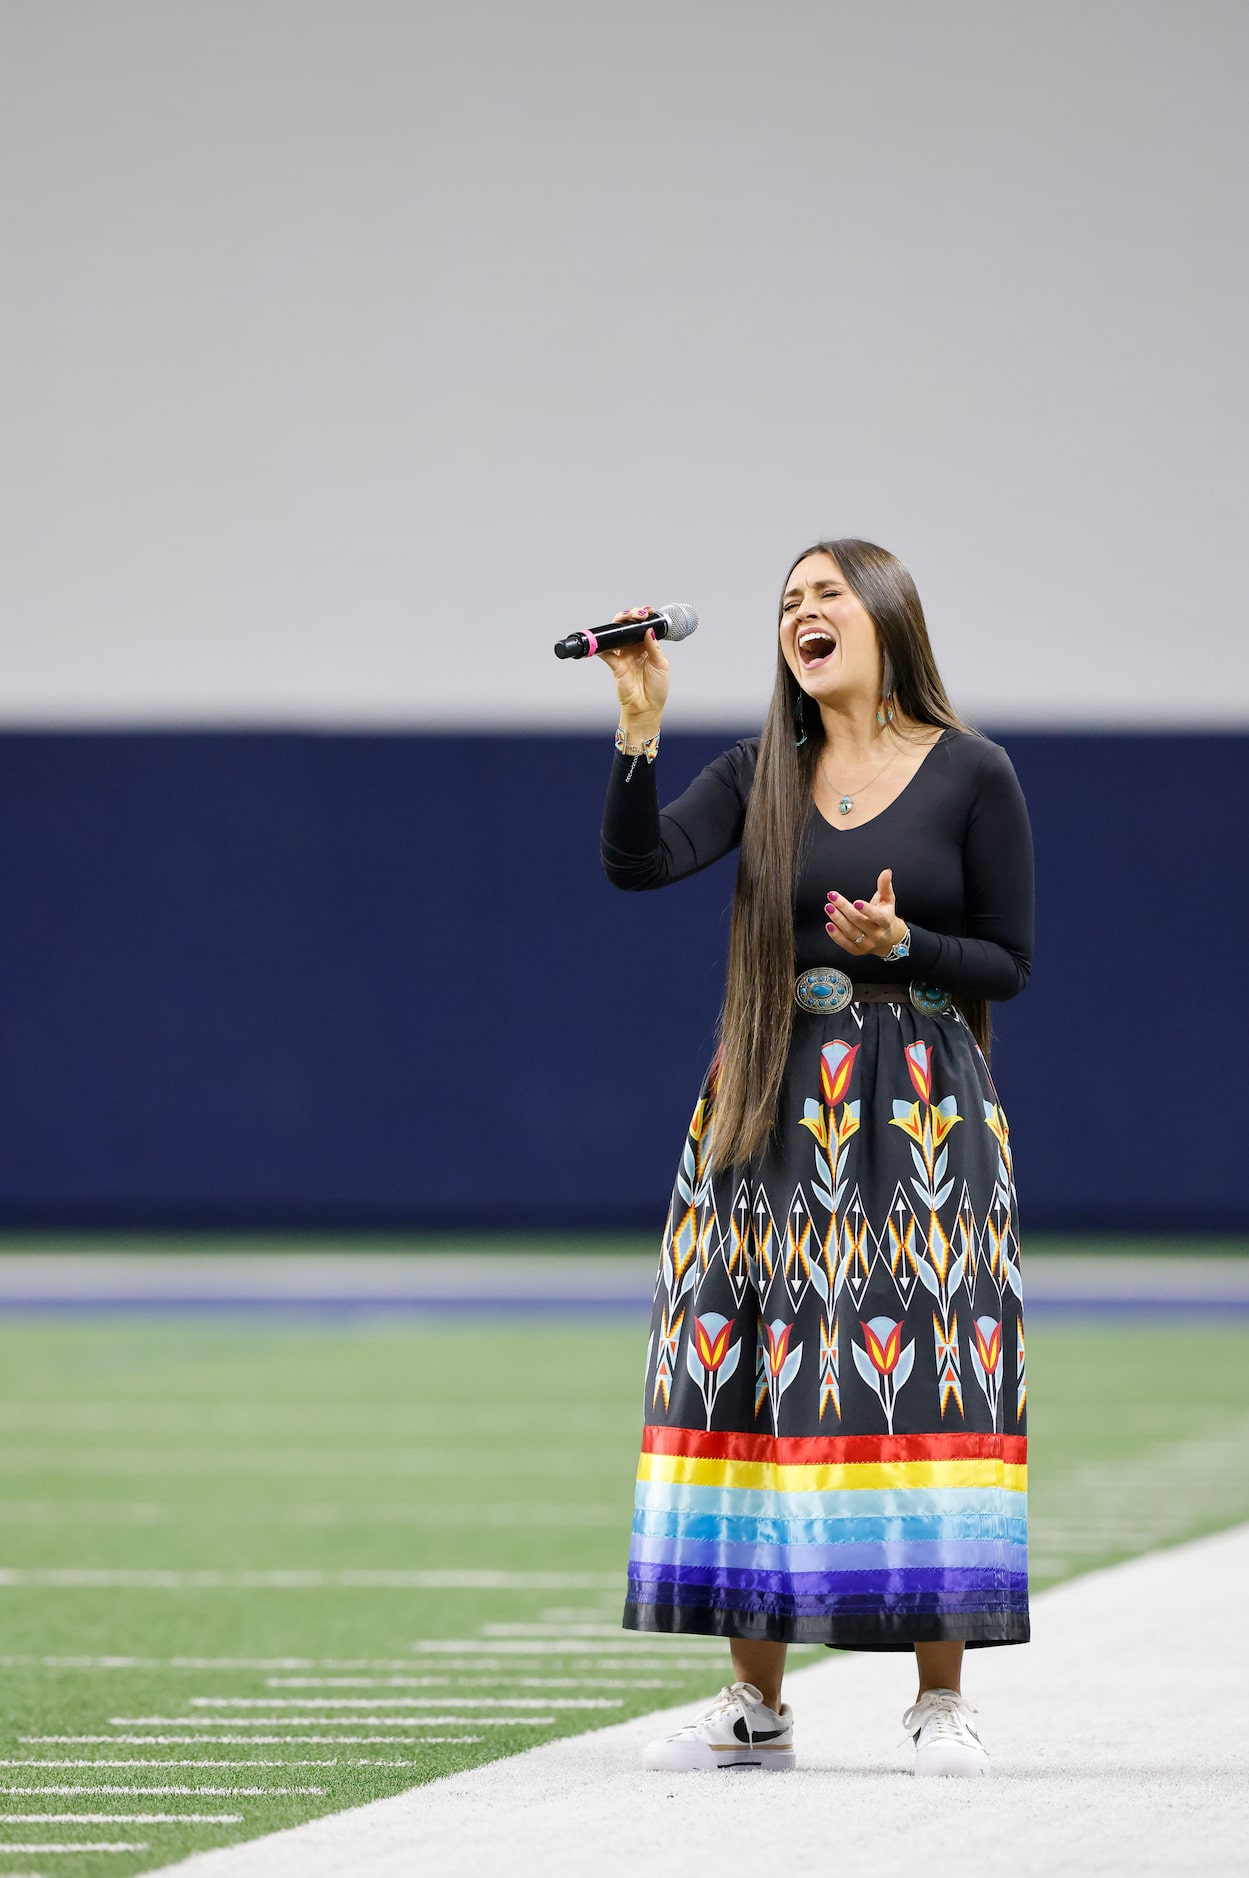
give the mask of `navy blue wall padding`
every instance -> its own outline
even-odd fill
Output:
[[[135,1228],[657,1227],[712,1036],[721,987],[734,862],[659,895],[620,895],[601,876],[596,841],[611,739],[600,736],[319,735],[271,733],[4,734],[0,746],[0,1226]],[[1241,817],[1249,791],[1249,737],[1229,735],[1010,735],[1006,740],[1029,800],[1037,840],[1040,916],[1032,988],[998,1015],[997,1079],[1012,1122],[1025,1227],[1242,1231],[1249,1223],[1242,1124],[1246,1109],[1241,947],[1249,922]],[[730,738],[666,734],[663,789],[672,794]]]

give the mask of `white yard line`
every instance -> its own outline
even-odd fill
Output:
[[[326,1697],[267,1697],[193,1696],[188,1698],[189,1706],[199,1708],[283,1710],[296,1709],[344,1710],[374,1708],[413,1710],[444,1707],[450,1702],[459,1707],[496,1708],[535,1707],[533,1698],[500,1696],[461,1696],[455,1691],[435,1697]],[[553,1709],[602,1709],[623,1707],[623,1699],[573,1697],[543,1697],[541,1706]],[[420,1720],[415,1716],[404,1719]]]
[[[502,1678],[498,1676],[438,1677],[414,1677],[392,1676],[384,1678],[356,1677],[318,1678],[314,1677],[266,1678],[269,1688],[385,1688],[434,1687],[459,1690],[468,1687],[494,1687],[503,1679],[509,1686],[548,1689],[559,1688],[654,1689],[669,1686],[680,1678],[560,1677],[535,1677],[506,1673]]]
[[[316,1590],[525,1590],[563,1589],[623,1591],[625,1580],[619,1572],[573,1573],[448,1570],[247,1571],[62,1568],[0,1568],[0,1588],[85,1589],[195,1590],[246,1589],[289,1591]]]
[[[194,1672],[252,1670],[414,1671],[425,1666],[413,1657],[385,1659],[222,1658],[170,1658],[10,1655],[0,1655],[0,1667],[117,1671],[174,1669]],[[702,1657],[674,1656],[673,1649],[653,1646],[648,1649],[626,1649],[615,1653],[596,1647],[576,1650],[575,1654],[598,1656],[618,1654],[638,1658],[642,1668],[650,1658],[678,1668],[698,1666]],[[443,1657],[436,1666],[439,1670],[494,1669],[501,1660],[493,1647],[484,1659],[472,1655]],[[427,1686],[446,1686],[453,1680],[448,1674],[406,1679]],[[510,1681],[534,1683],[516,1670],[505,1668],[501,1673]],[[522,1655],[546,1657],[547,1649],[526,1647]],[[493,1687],[499,1674],[475,1679]],[[322,1686],[330,1680],[324,1677],[309,1681],[307,1686]],[[269,1677],[269,1686],[282,1686],[277,1679]],[[296,1678],[288,1686],[303,1686]],[[718,1655],[718,1645],[709,1652]]]
[[[86,1669],[127,1671],[169,1668],[199,1672],[215,1670],[360,1670],[379,1669],[402,1671],[421,1667],[409,1658],[372,1659],[242,1658],[163,1658],[71,1656],[0,1655],[0,1668],[29,1667],[81,1670]],[[455,1666],[441,1663],[439,1668]]]
[[[452,1736],[427,1735],[409,1736],[326,1735],[322,1736],[268,1735],[217,1736],[204,1743],[213,1747],[232,1745],[253,1747],[261,1745],[340,1745],[422,1746],[441,1744],[478,1744],[484,1737],[472,1734]],[[145,1734],[141,1735],[56,1735],[19,1737],[21,1744],[77,1745],[106,1744],[111,1747],[123,1745],[148,1746],[166,1745],[184,1748],[195,1743],[196,1736],[183,1733],[174,1735]],[[213,1762],[196,1762],[211,1766]]]
[[[23,1813],[0,1813],[0,1825],[69,1824],[100,1825],[149,1825],[184,1824],[227,1826],[241,1825],[244,1821],[243,1814],[103,1813],[73,1812],[27,1812]]]
[[[40,1857],[71,1856],[81,1857],[84,1853],[129,1854],[145,1853],[148,1849],[148,1842],[118,1842],[84,1841],[73,1843],[11,1843],[0,1840],[0,1856],[36,1855]],[[40,1878],[40,1874],[29,1874],[27,1878]]]
[[[614,1611],[608,1621],[600,1620],[589,1622],[575,1620],[565,1623],[545,1621],[535,1622],[488,1623],[481,1626],[480,1636],[491,1643],[507,1640],[522,1639],[545,1639],[556,1637],[617,1642],[621,1635],[619,1614]]]
[[[653,1658],[671,1662],[675,1660],[684,1665],[697,1666],[709,1656],[719,1660],[723,1657],[723,1644],[715,1641],[684,1637],[672,1640],[668,1647],[643,1633],[617,1632],[614,1640],[593,1641],[552,1635],[541,1640],[416,1639],[411,1646],[415,1658],[424,1655],[466,1659],[479,1657],[491,1660],[509,1657],[535,1657],[544,1659],[553,1655],[591,1656],[597,1660],[606,1657]]]
[[[0,1794],[13,1796],[68,1797],[98,1797],[102,1795],[125,1795],[131,1797],[233,1798],[279,1795],[321,1795],[326,1791],[322,1787],[304,1786],[293,1787],[239,1786],[142,1785],[115,1782],[103,1784],[0,1785]]]
[[[258,1717],[158,1717],[110,1718],[118,1728],[175,1728],[189,1731],[181,1739],[194,1738],[191,1731],[217,1728],[246,1729],[280,1726],[286,1728],[337,1726],[408,1728],[419,1726],[467,1726],[478,1727],[501,1726],[551,1726],[556,1720],[554,1715],[498,1716],[442,1714],[420,1717],[411,1715],[385,1716],[371,1713],[357,1717],[319,1714],[311,1717],[266,1714]]]
[[[618,1527],[621,1515],[619,1503],[508,1504],[469,1502],[435,1503],[422,1496],[419,1504],[336,1504],[239,1506],[237,1502],[212,1503],[198,1497],[194,1506],[87,1502],[70,1498],[49,1502],[18,1501],[0,1497],[0,1517],[6,1525],[95,1525],[152,1527],[193,1518],[202,1524],[219,1524],[228,1517],[231,1523],[321,1529],[344,1526],[444,1527],[450,1524],[515,1528]],[[449,1436],[441,1431],[427,1431],[419,1437],[445,1443]],[[155,1472],[174,1474],[158,1453]],[[84,1472],[79,1455],[71,1471]]]
[[[878,1878],[963,1878],[971,1870],[1009,1870],[1017,1878],[1242,1871],[1249,1834],[1249,1786],[1243,1744],[1243,1672],[1249,1640],[1249,1526],[1131,1562],[1045,1592],[1035,1602],[1032,1646],[974,1652],[966,1679],[995,1759],[992,1781],[914,1781],[898,1718],[913,1692],[913,1669],[903,1656],[833,1658],[792,1675],[788,1692],[798,1718],[801,1771],[787,1779],[745,1774],[668,1777],[638,1771],[642,1744],[689,1718],[687,1707],[560,1741],[260,1840],[193,1856],[165,1869],[196,1878],[410,1878],[415,1869],[464,1878],[499,1868],[523,1878],[632,1878],[650,1868],[703,1878],[775,1864],[780,1847],[788,1868],[827,1871],[832,1848],[859,1847],[855,1861]]]

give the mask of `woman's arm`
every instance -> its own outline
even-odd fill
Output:
[[[601,855],[608,878],[619,888],[636,891],[658,887],[691,875],[710,865],[739,844],[757,745],[740,744],[707,767],[678,800],[660,813],[652,756],[633,755],[658,734],[669,685],[669,663],[651,631],[642,642],[597,655],[613,673],[627,753],[616,757],[609,782],[601,838]],[[616,621],[647,617],[653,610],[643,607],[616,614]]]
[[[659,887],[692,875],[715,862],[739,844],[758,744],[743,741],[714,760],[671,805],[660,811],[653,762],[616,755],[609,780],[601,838],[602,861],[609,880],[619,888],[636,891]]]
[[[976,745],[978,768],[973,784],[964,844],[964,899],[966,936],[954,937],[911,926],[910,962],[915,977],[950,991],[996,1001],[1010,999],[1025,989],[1030,971],[1034,936],[1034,870],[1031,832],[1024,797],[1009,758],[995,746],[983,740]]]

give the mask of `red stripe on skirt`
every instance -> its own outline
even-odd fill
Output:
[[[776,1437],[765,1434],[703,1431],[663,1426],[648,1426],[643,1429],[642,1452],[690,1458],[789,1465],[954,1461],[968,1459],[993,1459],[1016,1465],[1026,1465],[1027,1437],[1001,1434],[971,1433],[829,1437]]]

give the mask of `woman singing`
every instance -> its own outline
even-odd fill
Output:
[[[652,1323],[625,1627],[729,1638],[734,1679],[698,1721],[647,1749],[646,1765],[660,1770],[794,1766],[793,1717],[780,1692],[789,1641],[865,1651],[915,1651],[919,1694],[905,1717],[920,1774],[987,1774],[990,1765],[960,1691],[963,1648],[1028,1641],[1025,1378],[1018,1233],[1007,1124],[986,1065],[988,1002],[1017,996],[1029,977],[1033,919],[1033,852],[1024,798],[1006,753],[961,722],[942,687],[915,584],[895,556],[863,540],[821,543],[800,556],[783,585],[776,684],[763,734],[723,753],[665,810],[658,808],[654,763],[670,668],[655,639],[610,653],[621,714],[601,841],[607,875],[621,889],[651,889],[688,877],[740,845],[720,1046],[693,1113],[665,1229]]]

